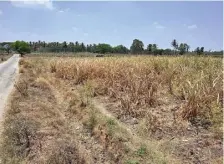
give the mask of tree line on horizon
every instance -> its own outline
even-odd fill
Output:
[[[26,53],[37,52],[41,52],[45,53],[49,52],[58,53],[65,52],[63,53],[74,52],[72,53],[84,52],[97,53],[104,54],[108,53],[123,54],[140,54],[163,55],[182,55],[186,53],[190,53],[190,48],[190,46],[186,43],[180,43],[179,45],[176,39],[172,40],[171,45],[173,49],[168,48],[166,49],[159,48],[157,44],[148,44],[145,49],[144,43],[140,40],[138,39],[134,39],[130,49],[126,47],[123,45],[114,46],[114,47],[109,44],[104,43],[94,44],[89,44],[79,43],[77,40],[75,43],[71,42],[67,42],[65,41],[61,43],[59,42],[48,42],[48,43],[44,41],[32,42],[19,41],[11,42],[4,42],[0,43],[0,50],[5,51],[8,53],[12,50],[22,54]],[[204,52],[204,47],[198,47],[193,51],[191,51],[199,55],[204,54],[204,53],[208,54],[211,52]],[[214,51],[217,53],[223,53],[223,51]]]

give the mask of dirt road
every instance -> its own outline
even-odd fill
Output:
[[[6,61],[0,64],[0,122],[1,122],[4,109],[4,107],[6,103],[7,98],[11,91],[12,90],[15,78],[18,71],[18,64],[19,58],[20,60],[19,54],[14,54],[13,56]]]

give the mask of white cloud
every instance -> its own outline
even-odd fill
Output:
[[[157,30],[158,29],[163,29],[167,27],[160,25],[156,25]]]
[[[165,29],[166,27],[162,25],[157,22],[155,22],[152,24],[156,27],[154,28],[161,29]]]
[[[64,9],[66,10],[60,9],[62,10],[58,10],[59,13],[62,13],[67,12],[71,9],[69,8]]]
[[[196,29],[197,27],[197,25],[193,24],[195,25],[190,25],[189,24],[188,29]]]
[[[79,29],[76,27],[72,27],[73,32],[74,31],[77,31]]]
[[[31,0],[33,1],[27,0],[11,0],[11,4],[16,7],[24,7],[31,8],[39,6],[39,7],[41,6],[46,8],[50,10],[53,10],[54,8],[52,1],[53,0]]]

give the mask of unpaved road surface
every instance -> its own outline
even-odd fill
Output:
[[[14,54],[13,56],[6,61],[0,64],[0,121],[1,123],[3,116],[2,118],[4,111],[4,106],[5,108],[7,98],[11,91],[12,90],[16,75],[18,71],[18,64],[19,58],[20,60],[19,54]]]

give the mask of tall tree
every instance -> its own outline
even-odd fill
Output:
[[[75,46],[73,42],[69,42],[68,46],[69,50],[69,51],[74,52],[74,50]]]
[[[132,44],[130,48],[131,52],[131,53],[136,54],[141,54],[144,50],[144,46],[143,42],[137,39],[134,39]]]
[[[188,44],[184,43],[184,46],[186,50],[186,52],[189,52],[190,46]]]
[[[204,47],[201,47],[200,50],[201,54],[205,53],[204,52]]]
[[[170,49],[165,49],[164,52],[165,55],[171,55],[172,54],[172,50]]]
[[[9,55],[10,49],[10,45],[9,44],[5,44],[3,47],[3,48]]]
[[[178,49],[178,44],[175,38],[171,43],[171,44],[174,49],[174,54],[176,54],[176,50]]]
[[[197,47],[195,50],[195,52],[199,55],[203,54],[204,52],[204,47]]]
[[[95,53],[96,51],[97,45],[95,44],[93,44],[91,52]]]
[[[148,44],[146,51],[147,53],[151,54],[152,52],[152,44]]]
[[[12,46],[14,49],[16,51],[22,55],[24,55],[26,53],[30,53],[31,49],[30,50],[29,44],[23,41],[17,41],[13,43]]]
[[[83,43],[81,43],[81,52],[85,52],[86,50],[85,44]]]
[[[183,55],[186,51],[186,45],[184,43],[180,43],[179,47],[178,48],[180,55]]]
[[[128,52],[128,50],[125,46],[121,45],[117,45],[119,46],[115,46],[113,49],[113,53],[118,53],[127,54]]]
[[[158,53],[157,48],[158,50],[157,44],[152,44],[152,53],[155,55],[157,55],[157,51]]]
[[[62,47],[64,50],[64,52],[66,52],[67,46],[67,42],[65,40],[62,45]]]
[[[43,46],[45,49],[46,45],[45,40],[43,43]]]
[[[96,47],[96,52],[99,53],[105,54],[106,53],[111,53],[113,49],[112,48],[109,44],[98,44]]]
[[[195,51],[199,56],[201,54],[200,47],[197,47],[195,50]]]

